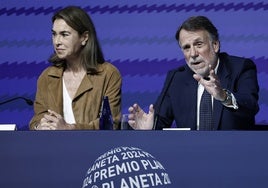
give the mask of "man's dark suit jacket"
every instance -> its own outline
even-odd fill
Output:
[[[217,74],[220,80],[222,88],[229,90],[234,94],[239,107],[240,108],[236,110],[232,108],[225,107],[221,102],[214,99],[213,104],[213,114],[214,130],[243,130],[251,129],[255,123],[255,116],[259,109],[258,102],[258,94],[259,88],[257,80],[257,73],[255,64],[249,59],[239,57],[231,56],[225,53],[219,53],[219,60],[220,58]],[[165,127],[167,128],[171,126],[175,119],[176,126],[182,128],[191,128],[191,130],[196,130],[197,124],[197,96],[198,82],[193,77],[193,73],[187,65],[185,65],[176,69],[169,71],[166,78],[163,89],[155,104],[155,117],[156,129],[161,129]]]

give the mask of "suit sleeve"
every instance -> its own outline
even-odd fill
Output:
[[[257,74],[256,65],[249,59],[245,59],[245,60],[242,67],[240,72],[238,73],[233,86],[233,91],[232,91],[237,101],[239,108],[237,111],[236,115],[241,116],[245,118],[254,118],[258,111],[259,111],[258,100],[258,96],[259,88],[257,78]]]

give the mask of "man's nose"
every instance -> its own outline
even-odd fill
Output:
[[[191,46],[190,52],[190,56],[194,58],[198,56],[198,52],[196,48],[193,46],[192,48]]]

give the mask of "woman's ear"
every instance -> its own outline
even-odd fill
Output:
[[[82,43],[81,41],[82,46],[85,46],[88,40],[89,36],[89,32],[87,31],[85,31],[82,35],[81,37],[82,41],[81,39]]]

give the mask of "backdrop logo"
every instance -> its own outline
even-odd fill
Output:
[[[87,187],[88,188],[134,188],[157,187],[166,187],[171,186],[171,182],[169,176],[164,167],[156,158],[149,153],[145,151],[135,147],[118,147],[110,150],[105,153],[97,158],[92,166],[88,170],[85,178],[83,182],[83,188]]]

